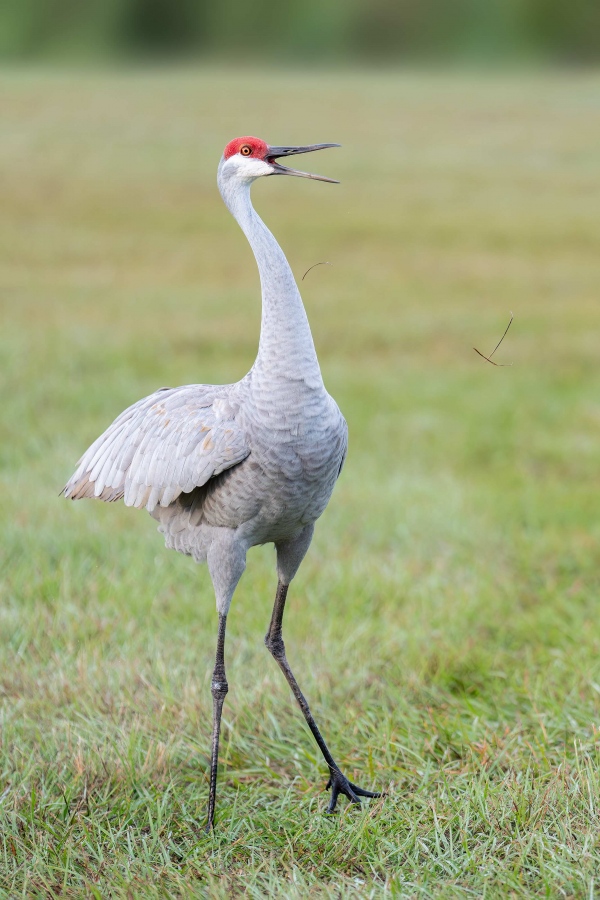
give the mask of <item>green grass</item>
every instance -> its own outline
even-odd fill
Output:
[[[600,628],[599,621],[600,275],[598,74],[495,76],[227,71],[67,74],[6,70],[0,74],[4,133],[0,144],[1,360],[2,595],[0,605],[0,888],[6,897],[594,897],[600,888]],[[345,147],[313,159],[313,169],[342,179],[340,187],[278,178],[255,185],[254,202],[281,242],[298,277],[322,260],[301,285],[327,382],[350,423],[350,451],[346,468],[289,597],[287,653],[335,754],[353,781],[386,789],[385,799],[326,818],[325,770],[284,680],[262,644],[275,589],[273,548],[254,549],[228,618],[228,678],[217,825],[213,836],[204,834],[216,613],[207,572],[164,548],[149,516],[115,505],[65,502],[57,496],[82,451],[124,406],[162,385],[237,380],[254,360],[259,324],[259,283],[250,251],[216,194],[215,173],[220,148],[234,135],[246,132],[277,142],[340,141]],[[513,310],[516,320],[496,358],[513,366],[495,369],[472,351],[491,351]]]

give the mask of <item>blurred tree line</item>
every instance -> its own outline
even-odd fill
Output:
[[[5,0],[0,6],[0,56],[5,59],[179,57],[187,58],[216,57],[279,61],[382,61],[445,60],[504,61],[531,59],[542,61],[587,63],[600,60],[600,0],[278,0],[128,0]]]

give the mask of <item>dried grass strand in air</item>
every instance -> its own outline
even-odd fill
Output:
[[[324,261],[326,262],[319,262],[310,267],[309,268],[304,274],[301,280],[303,281],[307,274],[313,269],[318,266],[323,265],[328,265],[332,264],[328,261]]]
[[[487,356],[474,347],[475,352],[479,354],[484,359],[493,365],[499,367],[509,367],[513,364],[500,364],[491,359],[500,346],[507,334],[510,328],[514,318],[514,314],[511,312],[510,320],[502,336],[492,352]]]

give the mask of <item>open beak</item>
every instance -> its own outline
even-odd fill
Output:
[[[339,181],[327,177],[309,173],[286,167],[275,161],[276,159],[314,151],[328,148],[339,147],[339,144],[331,143],[318,144],[292,147],[274,146],[269,146],[269,150],[266,158],[273,170],[271,174],[280,174],[297,176],[332,183],[339,183]]]

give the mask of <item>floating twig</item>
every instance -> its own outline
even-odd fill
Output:
[[[330,265],[330,262],[326,261],[327,262],[319,262],[310,267],[303,275],[301,280],[305,280],[304,279],[308,273],[309,272],[314,268],[321,265]]]
[[[487,356],[485,355],[475,347],[473,348],[480,356],[493,365],[499,367],[509,367],[513,364],[500,364],[492,360],[493,356],[503,341],[510,328],[514,318],[514,314],[511,312],[510,320],[501,338],[492,352]]]

